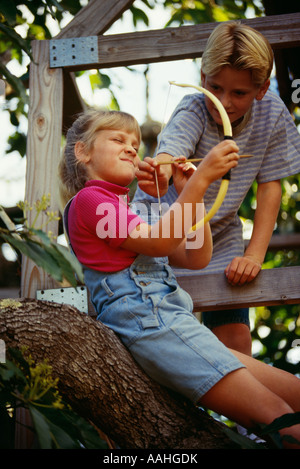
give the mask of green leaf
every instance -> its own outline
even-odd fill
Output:
[[[29,405],[29,409],[30,413],[36,433],[40,448],[43,449],[51,449],[52,447],[52,440],[51,435],[50,428],[44,416],[37,410],[35,406]]]
[[[32,61],[33,59],[30,49],[27,44],[25,40],[13,29],[0,22],[0,31],[2,30],[6,36],[10,37],[13,41],[14,43],[19,45],[19,47],[27,53],[29,57],[30,57]]]
[[[22,99],[25,104],[29,101],[27,94],[26,95],[26,90],[21,80],[10,72],[4,64],[0,61],[0,73],[5,77],[7,81],[12,87],[18,96]]]
[[[70,449],[81,448],[82,446],[87,449],[103,449],[107,448],[106,443],[101,440],[95,428],[88,422],[72,411],[68,410],[62,410],[44,407],[39,410],[46,420],[52,435],[52,438],[57,448]]]
[[[60,266],[62,272],[62,276],[66,278],[67,280],[72,279],[72,287],[77,285],[76,277],[74,275],[75,273],[78,278],[79,282],[84,283],[84,279],[82,267],[80,263],[76,257],[72,254],[68,248],[60,244],[52,242],[46,233],[41,230],[31,229],[32,233],[34,233],[40,239],[44,246],[47,246],[48,251],[56,260]]]
[[[13,26],[16,23],[17,9],[13,1],[6,2],[2,1],[0,4],[0,11],[3,15],[9,25]]]
[[[82,267],[77,258],[65,247],[59,244],[55,244],[55,249],[59,251],[69,263],[71,268],[76,274],[80,283],[84,283],[84,276],[83,272]]]
[[[260,443],[258,443],[253,440],[252,440],[246,436],[244,436],[235,432],[228,427],[225,426],[222,431],[235,443],[240,447],[243,449],[267,449],[265,448],[267,447]]]
[[[54,279],[60,282],[63,280],[61,270],[58,264],[53,256],[47,252],[45,248],[31,240],[22,240],[16,239],[12,236],[6,235],[1,232],[1,235],[6,241],[25,255],[51,275]]]
[[[98,448],[107,449],[107,444],[100,438],[98,433],[94,427],[90,423],[80,416],[73,412],[68,411],[64,411],[65,416],[68,421],[69,428],[70,427],[76,428],[78,435],[79,440],[86,449],[100,449]]]

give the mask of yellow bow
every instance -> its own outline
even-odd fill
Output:
[[[194,88],[204,94],[212,100],[219,112],[222,120],[224,133],[224,138],[232,138],[232,129],[230,121],[226,111],[222,104],[216,96],[204,88],[195,85],[185,84],[181,84],[171,81],[169,83],[176,86],[183,87],[187,87]],[[229,183],[230,176],[226,175],[222,180],[218,194],[214,203],[209,212],[195,225],[190,229],[190,233],[197,230],[201,227],[208,221],[212,218],[219,209],[222,204],[227,192]]]

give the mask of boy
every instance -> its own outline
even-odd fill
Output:
[[[240,150],[240,154],[251,154],[252,158],[242,158],[232,172],[228,191],[222,206],[210,222],[214,245],[213,259],[208,266],[196,274],[224,272],[231,285],[241,285],[253,280],[260,271],[275,224],[281,201],[281,179],[300,172],[300,141],[299,134],[287,109],[279,97],[268,91],[273,63],[273,53],[268,41],[258,32],[240,22],[226,22],[218,25],[210,36],[202,58],[202,68],[201,72],[202,86],[217,96],[227,111],[233,130],[233,137]],[[156,159],[161,160],[181,156],[198,158],[203,156],[223,137],[221,117],[210,99],[200,94],[192,94],[184,97],[175,110],[161,137]],[[226,346],[247,354],[251,355],[251,338],[249,326],[249,313],[246,308],[230,311],[203,312],[203,320]],[[245,252],[242,233],[242,225],[237,211],[255,179],[258,183],[257,194],[257,204],[251,240]],[[150,196],[157,197],[152,163],[146,158],[141,164],[137,174],[139,185],[134,201],[140,200]],[[174,183],[168,186],[172,173],[172,165],[161,165],[157,169],[161,200],[170,204],[176,199],[177,194]],[[218,193],[220,181],[216,181],[208,189],[204,197],[205,207],[209,210]],[[176,275],[192,275],[192,271],[176,269]]]

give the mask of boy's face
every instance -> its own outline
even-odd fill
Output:
[[[202,83],[202,87],[203,87],[211,92],[220,100],[228,114],[231,124],[238,122],[240,118],[244,116],[251,106],[254,99],[261,100],[265,94],[270,84],[269,79],[260,87],[253,84],[250,70],[237,70],[229,66],[224,66],[220,72],[213,76],[207,76],[201,73]],[[214,120],[217,124],[222,125],[222,121],[220,115],[213,102],[205,95],[205,101],[207,109]]]

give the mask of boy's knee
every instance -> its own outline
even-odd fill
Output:
[[[231,323],[212,328],[212,331],[219,339],[225,345],[229,348],[251,356],[252,342],[250,331],[248,325],[241,323]]]

